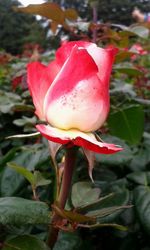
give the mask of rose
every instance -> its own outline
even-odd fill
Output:
[[[142,44],[136,43],[130,48],[130,52],[131,51],[140,55],[143,55],[148,54],[148,51],[143,49],[144,48],[140,45]]]
[[[143,50],[145,49],[140,45],[142,44],[136,43],[130,48],[130,50],[129,51],[134,53],[135,54],[131,56],[132,61],[133,60],[136,60],[139,54],[140,55],[144,55],[148,54],[148,51],[147,50]]]
[[[36,110],[36,115],[42,120],[46,121],[48,125],[42,124],[36,126],[40,133],[49,140],[55,142],[62,144],[69,144],[69,146],[77,145],[82,147],[85,149],[100,153],[114,153],[122,149],[113,144],[103,143],[96,137],[94,132],[100,128],[106,120],[109,110],[109,80],[113,62],[116,52],[115,48],[102,49],[92,43],[81,41],[76,42],[68,42],[58,49],[56,53],[56,59],[47,66],[44,65],[39,62],[33,62],[28,65],[28,85]]]

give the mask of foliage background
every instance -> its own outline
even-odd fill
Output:
[[[101,32],[97,42],[102,46],[114,44],[120,49],[113,69],[110,92],[111,98],[111,110],[107,122],[100,132],[102,139],[123,146],[124,151],[112,156],[96,155],[96,162],[93,177],[95,182],[92,184],[88,176],[87,163],[81,151],[80,152],[75,173],[73,179],[73,185],[67,207],[72,209],[87,202],[95,202],[88,208],[84,208],[85,214],[98,212],[98,223],[111,223],[110,227],[101,227],[91,230],[83,228],[73,233],[69,232],[62,232],[54,249],[73,250],[71,249],[91,250],[102,249],[106,250],[111,248],[121,250],[150,250],[149,236],[150,232],[150,133],[150,89],[149,70],[150,66],[149,43],[149,28],[138,24],[134,26],[130,26],[127,30],[106,28],[102,34],[107,34],[107,39],[102,40]],[[26,66],[35,52],[35,46],[27,46],[28,53],[24,53],[23,48],[24,43],[37,43],[43,47],[43,51],[39,50],[41,59],[45,64],[54,58],[54,50],[48,48],[54,48],[47,38],[47,30],[41,27],[42,19],[39,23],[30,15],[14,12],[9,8],[13,4],[18,4],[17,1],[0,1],[0,14],[0,25],[4,24],[0,30],[0,46],[2,50],[0,54],[0,175],[0,239],[2,250],[11,250],[13,245],[18,246],[21,250],[48,249],[44,243],[50,214],[48,208],[53,202],[55,190],[54,185],[54,172],[52,159],[49,155],[47,141],[40,136],[23,138],[6,139],[6,137],[17,134],[27,134],[36,132],[35,127],[37,120],[29,93],[26,84]],[[126,1],[122,4],[118,1],[100,1],[98,9],[100,18],[105,21],[109,21],[119,24],[130,24],[131,16],[131,9],[136,5],[147,11],[149,7],[149,1]],[[92,21],[92,11],[86,2],[72,1],[71,6],[69,1],[56,1],[66,7],[76,7],[83,18]],[[132,46],[138,42],[146,53],[142,55],[135,51]],[[57,161],[62,164],[63,149],[57,156]],[[114,223],[127,226],[128,230],[124,232],[118,225],[114,227]],[[61,40],[58,32],[59,42],[52,37],[51,41],[57,47]],[[109,196],[103,201],[99,203],[99,197]],[[127,209],[119,209],[125,205],[133,205]],[[5,53],[4,50],[13,54],[20,54],[19,57]],[[36,190],[36,198],[33,194],[33,186]],[[72,34],[67,31],[68,36],[72,39]],[[61,36],[67,33],[62,29]],[[112,11],[114,7],[118,11]],[[82,32],[78,33],[82,36]]]

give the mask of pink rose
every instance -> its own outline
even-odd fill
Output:
[[[142,44],[136,43],[130,48],[130,52],[131,51],[140,55],[143,55],[148,54],[148,51],[143,49],[144,48],[140,45]]]
[[[75,42],[69,42],[60,47],[56,52],[56,59],[47,66],[44,65],[39,62],[33,62],[28,65],[28,85],[36,110],[36,115],[42,120],[47,122],[47,125],[41,124],[36,126],[40,133],[49,140],[55,142],[62,144],[76,145],[95,152],[108,154],[117,152],[123,150],[113,144],[104,143],[98,140],[94,132],[100,128],[106,120],[109,110],[109,80],[115,55],[117,51],[115,48],[102,49],[92,43],[81,41],[77,41]]]
[[[148,51],[143,49],[144,48],[140,45],[142,44],[136,43],[130,48],[129,52],[130,51],[134,53],[131,57],[132,60],[136,60],[138,57],[138,55],[144,55],[148,54]]]

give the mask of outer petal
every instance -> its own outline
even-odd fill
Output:
[[[58,49],[56,52],[56,59],[58,63],[62,65],[70,55],[73,48],[75,46],[83,48],[85,48],[85,49],[92,44],[92,43],[84,41],[70,41],[72,42],[68,42],[63,45],[59,48]]]
[[[102,82],[103,82],[106,84],[110,83],[109,82],[110,75],[112,68],[112,66],[116,53],[119,50],[112,46],[108,48],[104,49],[96,46],[96,44],[84,41],[72,41],[74,42],[69,42],[64,45],[58,49],[56,53],[56,57],[59,63],[62,64],[65,62],[65,61],[69,56],[74,45],[77,45],[78,47],[82,47],[86,49],[87,49],[88,53],[91,55],[98,67],[99,72],[99,76]]]
[[[70,142],[70,146],[76,145],[95,152],[105,154],[112,154],[118,152],[122,150],[123,149],[113,144],[103,143],[96,140],[95,136],[91,133],[84,133],[80,131],[73,129],[67,131],[55,128],[48,125],[37,125],[36,127],[44,137],[51,141],[63,144],[69,144]]]
[[[65,63],[62,69],[57,76],[55,80],[49,89],[45,98],[44,106],[45,116],[49,124],[53,126],[58,128],[67,130],[73,128],[86,132],[90,131],[94,131],[98,129],[104,122],[106,118],[109,108],[109,102],[108,89],[102,84],[97,75],[97,67],[91,56],[87,52],[86,50],[82,48],[74,47],[70,56]]]
[[[61,96],[64,91],[67,92],[71,91],[77,83],[85,78],[88,78],[90,75],[95,74],[99,71],[94,61],[90,55],[89,55],[85,49],[81,48],[80,48],[75,45],[72,50],[69,56],[65,61],[63,66],[61,70],[55,79],[51,87],[50,93],[53,88],[53,100]],[[69,82],[67,81],[62,84],[62,79],[64,82],[69,75]],[[57,92],[55,88],[59,89],[59,92],[57,89]]]
[[[43,102],[48,89],[56,76],[60,69],[60,68],[55,61],[54,61],[50,63],[48,67],[44,65],[39,62],[33,62],[28,64],[27,69],[27,77],[28,85],[31,95],[32,96],[34,105],[36,109],[36,115],[42,120],[44,120],[43,107]]]
[[[91,44],[93,45],[88,46],[87,50],[90,55],[92,56],[98,67],[99,73],[99,77],[104,84],[104,85],[108,87],[109,86],[110,76],[112,70],[112,66],[115,58],[116,52],[117,54],[118,49],[114,48],[113,47],[104,49],[99,47],[95,46],[95,44]]]

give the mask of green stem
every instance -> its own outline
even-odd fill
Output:
[[[71,183],[75,164],[77,149],[73,147],[71,148],[66,148],[65,163],[64,170],[61,187],[60,192],[58,199],[58,201],[60,208],[64,209],[70,190]],[[54,227],[53,224],[54,224],[58,223],[56,222],[62,219],[56,214],[54,214],[52,220],[52,224],[49,231],[48,239],[47,243],[50,248],[52,249],[54,246],[56,242],[58,237],[59,229]]]

